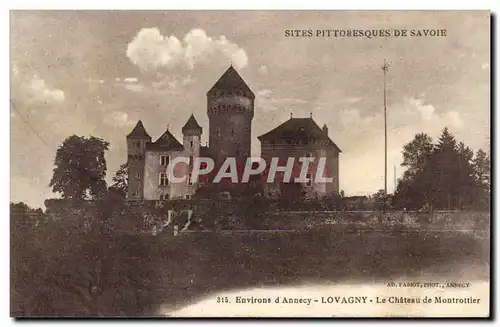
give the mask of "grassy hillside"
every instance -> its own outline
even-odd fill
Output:
[[[197,301],[213,292],[256,286],[271,286],[329,282],[359,281],[363,282],[388,281],[402,276],[406,278],[417,277],[423,272],[432,276],[449,276],[450,272],[459,272],[460,279],[489,278],[489,238],[481,238],[453,232],[405,232],[401,231],[352,233],[347,229],[341,232],[335,227],[325,227],[293,232],[258,232],[238,233],[234,232],[184,233],[174,237],[169,229],[157,235],[126,235],[114,228],[113,222],[107,221],[109,206],[103,206],[102,217],[94,215],[94,223],[87,225],[86,215],[57,220],[42,218],[37,226],[23,223],[25,216],[13,216],[11,244],[11,314],[15,316],[147,316],[156,315],[160,308],[168,307],[173,310]],[[462,267],[474,267],[473,276],[463,276]],[[122,225],[127,217],[117,217]]]
[[[160,240],[161,248],[159,252],[158,272],[160,272],[157,287],[152,294],[157,304],[177,308],[195,302],[199,297],[211,292],[254,286],[292,285],[307,282],[327,282],[358,281],[363,282],[386,281],[402,276],[409,278],[418,276],[424,271],[441,276],[449,272],[451,267],[466,264],[475,266],[476,278],[489,279],[489,239],[482,239],[450,233],[365,234],[361,237],[356,234],[342,234],[327,230],[314,230],[306,232],[289,233],[231,234],[227,235],[209,234],[194,234]],[[154,314],[155,310],[153,305],[149,314]]]

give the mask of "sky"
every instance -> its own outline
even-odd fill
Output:
[[[382,62],[385,58],[390,64],[387,80],[388,170],[388,191],[393,192],[394,166],[397,178],[403,173],[401,149],[419,132],[425,132],[436,140],[444,126],[473,150],[490,148],[490,18],[488,12],[432,12],[238,11],[12,11],[10,17],[10,52],[11,202],[22,201],[32,206],[43,206],[44,199],[58,197],[49,186],[57,148],[71,135],[100,137],[110,142],[110,149],[106,154],[108,184],[120,165],[126,162],[126,137],[140,118],[154,141],[168,128],[178,139],[182,139],[181,128],[192,113],[204,129],[202,142],[208,141],[206,93],[232,63],[256,95],[252,134],[252,156],[261,154],[258,137],[292,117],[313,117],[319,126],[328,125],[330,138],[343,150],[340,159],[340,188],[348,195],[369,195],[384,187],[384,122]],[[391,37],[289,37],[285,31],[290,29],[319,30],[390,30]],[[392,36],[396,30],[446,29],[446,36]]]

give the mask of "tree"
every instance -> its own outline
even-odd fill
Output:
[[[40,246],[37,240],[38,230],[39,226],[45,222],[43,211],[40,208],[35,210],[22,202],[10,204],[10,216],[11,220],[10,229],[10,270],[11,316],[23,316],[30,311],[28,303],[33,299],[33,290],[36,283],[36,274],[41,268],[39,261],[39,250]]]
[[[433,156],[432,169],[433,174],[432,179],[433,203],[435,207],[446,209],[464,209],[471,206],[474,201],[474,197],[473,193],[475,186],[473,164],[472,166],[473,151],[462,142],[457,143],[453,135],[445,127],[440,137]]]
[[[123,200],[114,193],[110,193],[94,203],[94,210],[88,211],[75,210],[74,219],[46,219],[33,230],[26,229],[31,225],[14,223],[25,221],[25,216],[35,211],[22,204],[11,205],[12,219],[11,274],[11,314],[24,317],[37,316],[130,316],[147,314],[155,297],[150,294],[155,291],[157,263],[160,258],[157,254],[158,246],[155,239],[117,229],[109,222],[133,218],[123,214],[127,210]]]
[[[476,187],[475,189],[476,203],[479,208],[484,209],[488,209],[490,200],[490,192],[491,188],[490,183],[490,159],[487,153],[480,149],[477,152],[472,164],[474,172],[474,178]]]
[[[106,170],[106,161],[103,153],[108,149],[109,143],[99,138],[91,136],[87,138],[74,135],[66,139],[57,151],[54,165],[53,176],[50,182],[53,192],[61,193],[63,198],[76,200],[91,199],[98,198],[105,194],[107,189],[105,180]]]
[[[453,188],[454,168],[458,160],[458,156],[456,140],[446,127],[442,131],[441,135],[435,147],[426,169],[428,173],[423,180],[430,182],[424,188],[428,190],[428,201],[434,208],[449,209],[453,208],[453,199],[452,194],[454,190]]]
[[[389,203],[390,197],[390,196],[385,193],[385,190],[381,189],[374,194],[371,197],[374,203],[375,208],[380,210],[383,209],[387,209]]]
[[[430,202],[430,196],[429,192],[431,188],[430,182],[431,180],[430,176],[431,174],[430,166],[433,154],[434,147],[431,137],[424,133],[418,133],[411,142],[407,143],[403,148],[403,163],[400,165],[406,168],[402,178],[398,182],[394,195],[392,199],[392,204],[397,207],[412,209],[418,209]]]
[[[400,166],[406,167],[407,171],[410,176],[414,176],[418,173],[422,171],[427,163],[432,153],[433,149],[432,138],[424,133],[419,133],[415,135],[413,140],[404,146],[403,151],[403,162]]]
[[[394,206],[416,209],[426,207],[441,209],[461,209],[470,208],[476,200],[473,158],[473,151],[462,142],[458,143],[448,129],[444,127],[436,145],[432,145],[430,137],[418,133],[413,141],[405,145],[403,153],[404,160],[402,166],[408,167],[398,184],[394,198]]]
[[[112,180],[113,184],[109,187],[110,191],[112,191],[120,195],[124,198],[126,197],[128,189],[128,164],[126,163],[121,165]]]
[[[473,159],[474,177],[478,184],[484,186],[489,192],[490,186],[490,159],[487,153],[480,149],[479,149],[476,154],[475,158]]]
[[[460,142],[457,147],[458,155],[458,160],[455,167],[456,177],[454,180],[457,206],[460,210],[471,206],[475,199],[474,193],[475,185],[473,159],[474,154],[472,150],[462,142]]]

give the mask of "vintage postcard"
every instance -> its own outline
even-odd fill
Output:
[[[11,237],[11,317],[344,317],[357,318],[490,317],[490,105],[490,36],[491,14],[485,11],[10,11]]]

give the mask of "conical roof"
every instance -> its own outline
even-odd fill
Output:
[[[186,132],[184,131],[190,130],[199,131],[201,134],[202,129],[200,125],[198,123],[193,114],[189,117],[189,118],[185,125],[183,126],[182,131],[184,133]]]
[[[140,119],[130,134],[127,135],[128,138],[138,138],[142,139],[146,138],[147,139],[151,139],[151,137],[146,131],[141,120]]]
[[[254,94],[245,82],[232,65],[231,65],[208,92],[207,94],[211,94],[219,90],[231,91],[234,90],[239,90],[249,94],[253,98],[255,97]]]

